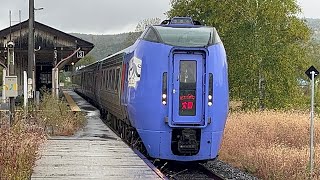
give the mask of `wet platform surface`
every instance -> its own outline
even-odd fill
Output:
[[[73,137],[51,137],[42,147],[40,153],[41,157],[36,163],[33,174],[31,178],[35,180],[42,179],[115,179],[161,179],[153,170],[118,137],[101,121],[99,111],[84,100],[73,91],[67,91],[80,108],[83,111],[87,113],[87,125]]]

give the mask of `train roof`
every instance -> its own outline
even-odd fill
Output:
[[[200,27],[203,25],[198,21],[194,20],[190,17],[174,17],[171,19],[162,21],[160,25],[162,26],[177,27]]]

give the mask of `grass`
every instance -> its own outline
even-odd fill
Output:
[[[234,112],[230,114],[227,122],[220,154],[220,159],[253,174],[258,177],[264,179],[308,179],[309,175],[309,136],[310,132],[309,130],[310,118],[309,113],[293,112],[284,112],[267,111],[263,112]],[[320,179],[320,122],[317,117],[315,124],[315,154],[314,179]]]
[[[52,97],[51,93],[47,92],[43,92],[43,95],[42,100],[39,107],[40,110],[38,114],[40,123],[46,130],[47,134],[52,135],[58,135],[67,136],[72,135],[77,131],[83,126],[85,122],[85,118],[84,114],[80,112],[76,112],[76,113],[70,111],[70,109],[66,103],[65,101],[59,100],[56,99]]]
[[[40,146],[46,139],[47,135],[72,135],[84,125],[85,119],[84,115],[80,113],[73,113],[64,101],[54,99],[49,92],[44,92],[39,108],[30,108],[27,118],[24,115],[22,110],[16,113],[14,125],[10,127],[8,123],[8,116],[3,113],[0,113],[0,180],[30,179],[35,161],[38,156],[38,150]]]
[[[37,151],[40,145],[45,139],[45,134],[42,128],[32,122],[27,122],[23,119],[21,115],[17,114],[16,119],[15,117],[16,122],[11,128],[7,122],[8,118],[1,112],[0,122],[1,126],[0,127],[0,179],[29,179],[31,174],[33,165],[37,157]]]

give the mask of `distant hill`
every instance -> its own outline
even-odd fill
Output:
[[[134,43],[136,39],[140,36],[141,32],[133,32],[129,33],[125,33],[113,35],[95,35],[89,34],[69,33],[72,35],[92,43],[95,45],[94,49],[88,54],[90,54],[97,60],[103,59],[104,58],[111,54],[115,53],[129,46]]]
[[[307,23],[309,27],[313,30],[320,30],[320,19],[318,19],[306,18]]]
[[[314,34],[313,34],[312,38],[314,38],[312,39],[318,42],[320,42],[320,19],[316,19],[308,18],[306,20],[308,25],[312,30]]]

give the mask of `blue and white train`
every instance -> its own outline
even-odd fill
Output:
[[[125,139],[130,140],[132,133],[136,132],[150,157],[169,160],[184,161],[200,161],[213,159],[217,157],[221,143],[228,112],[228,82],[226,53],[223,45],[215,28],[203,26],[198,22],[186,17],[176,17],[169,20],[165,20],[161,24],[148,27],[133,45],[117,53],[79,70],[73,75],[73,80],[76,85],[75,90],[84,96],[97,106],[107,115],[107,120]]]

